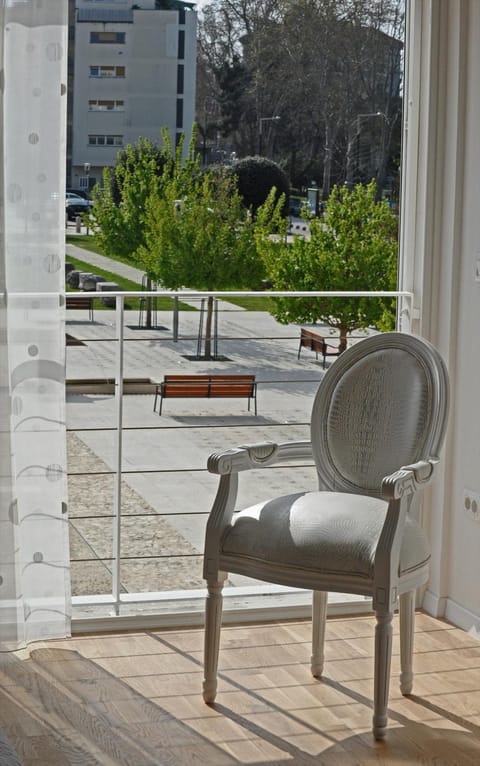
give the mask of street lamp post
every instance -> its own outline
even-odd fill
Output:
[[[353,134],[348,138],[346,161],[346,185],[350,190],[353,186],[353,172],[354,168],[353,153],[354,146],[360,135],[361,129],[361,122],[365,119],[381,117],[384,121],[384,123],[388,123],[388,118],[382,111],[376,111],[378,112],[371,113],[357,114],[355,118],[349,123],[349,133],[352,125],[356,124],[356,128]]]
[[[89,162],[85,162],[84,165],[84,170],[86,178],[86,189],[88,193],[89,191],[89,176],[91,165]]]
[[[263,124],[266,122],[276,122],[281,119],[279,115],[268,117],[263,117],[259,118],[259,122],[258,139],[259,137],[258,146],[258,153],[260,157],[262,155],[263,141]]]
[[[202,137],[202,163],[205,167],[207,163],[207,140],[209,128],[214,127],[217,122],[209,122],[209,116],[216,116],[218,112],[218,103],[212,97],[206,97],[203,102],[203,127],[199,125],[199,130]]]

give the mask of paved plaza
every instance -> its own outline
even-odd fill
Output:
[[[146,378],[160,381],[168,373],[254,373],[257,379],[258,416],[247,410],[247,399],[166,399],[161,417],[153,409],[154,393],[123,396],[122,489],[122,587],[129,592],[154,591],[203,587],[201,560],[205,522],[215,494],[218,478],[205,471],[209,453],[247,443],[266,441],[286,441],[309,438],[309,420],[313,397],[323,374],[322,362],[306,349],[298,360],[299,326],[278,324],[267,312],[250,312],[221,300],[219,314],[219,360],[195,360],[200,311],[185,311],[180,314],[178,342],[173,342],[172,312],[158,312],[154,329],[139,328],[139,312],[125,312],[124,378]],[[69,506],[71,534],[73,590],[76,595],[111,592],[112,524],[116,410],[115,396],[99,392],[67,394],[67,416],[69,456]],[[89,321],[87,310],[68,310],[66,331],[77,343],[67,346],[67,379],[114,378],[117,349],[114,310],[95,310],[94,322]],[[313,466],[302,466],[253,472],[240,484],[239,503],[246,504],[267,495],[316,487]],[[105,269],[107,259],[67,246],[78,257]],[[126,277],[135,278],[130,267],[120,265]],[[240,577],[233,584],[243,584]]]

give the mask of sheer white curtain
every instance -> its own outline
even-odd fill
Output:
[[[2,154],[0,164],[0,599],[0,650],[10,649],[41,638],[68,635],[70,627],[70,589],[66,478],[65,399],[65,337],[63,301],[64,265],[67,66],[67,0],[0,0],[0,140]]]

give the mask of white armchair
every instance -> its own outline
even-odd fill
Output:
[[[314,400],[311,419],[311,442],[251,444],[209,456],[208,471],[221,475],[217,494],[207,523],[203,574],[207,582],[204,682],[203,695],[207,704],[215,700],[222,604],[222,588],[228,573],[236,573],[269,582],[313,590],[313,609],[311,673],[319,678],[323,670],[327,594],[331,591],[371,596],[376,614],[373,733],[378,740],[386,734],[393,614],[398,604],[400,615],[401,665],[400,687],[403,694],[411,693],[415,590],[428,580],[430,554],[426,533],[410,511],[414,494],[432,481],[446,427],[448,408],[448,375],[440,355],[429,343],[417,337],[395,332],[369,337],[346,350],[327,371]],[[265,499],[250,508],[236,509],[238,473],[313,455],[317,469],[319,490]]]

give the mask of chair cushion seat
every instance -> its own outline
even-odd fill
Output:
[[[361,495],[331,492],[307,492],[287,495],[267,500],[236,513],[223,538],[221,548],[223,554],[251,558],[274,565],[281,565],[328,574],[341,574],[373,579],[375,552],[385,518],[388,505],[384,500]],[[401,547],[399,576],[414,571],[424,565],[430,557],[426,535],[417,522],[408,514]]]

